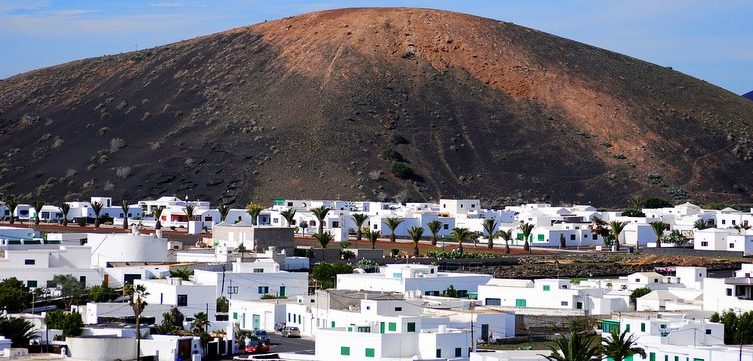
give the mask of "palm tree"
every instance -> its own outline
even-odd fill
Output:
[[[195,206],[188,204],[190,205],[186,205],[184,209],[184,212],[187,218],[187,221],[190,222],[194,220],[194,218]]]
[[[302,235],[306,234],[305,233],[306,228],[308,228],[308,223],[305,221],[301,221],[303,222],[300,222],[299,226],[301,229]]]
[[[102,203],[98,202],[94,202],[93,204],[92,202],[92,209],[94,213],[95,217],[95,221],[94,222],[95,228],[99,228],[100,224],[100,214],[104,206]]]
[[[414,244],[414,256],[417,257],[419,256],[419,242],[424,232],[424,228],[415,226],[410,228],[407,231],[409,236],[413,242]]]
[[[494,231],[497,225],[496,221],[492,218],[488,218],[484,220],[483,225],[484,230],[487,232],[488,238],[488,242],[487,247],[490,249],[494,248],[493,247],[493,240],[495,235]]]
[[[296,210],[291,208],[280,212],[280,215],[286,220],[288,227],[292,227],[295,220],[294,219],[296,212]]]
[[[497,234],[498,234],[498,237],[502,238],[505,242],[505,253],[508,254],[510,253],[509,241],[512,239],[512,235],[513,229],[505,231],[506,230],[499,230]]]
[[[437,236],[443,225],[442,221],[436,220],[432,220],[426,224],[432,236],[431,237],[431,244],[435,246],[436,246],[437,242]]]
[[[14,198],[12,197],[8,197],[4,202],[6,207],[8,208],[10,215],[9,223],[14,225],[15,220],[15,216],[14,214],[16,209],[18,205],[18,201]]]
[[[632,357],[634,355],[640,355],[644,360],[646,357],[646,353],[644,349],[636,346],[636,341],[632,334],[628,335],[628,329],[619,334],[617,330],[613,330],[609,333],[611,337],[603,338],[602,345],[604,356],[614,361],[622,361]]]
[[[372,230],[367,227],[363,227],[363,232],[367,239],[371,245],[372,249],[375,249],[375,245],[377,241],[381,236],[381,232],[379,231]]]
[[[535,226],[533,224],[525,223],[519,226],[520,230],[523,232],[524,238],[524,251],[531,253],[531,248],[529,240],[531,236],[533,230]]]
[[[315,208],[311,209],[311,211],[317,219],[318,221],[318,233],[323,233],[324,221],[324,220],[331,209],[326,207],[322,205],[322,206]]]
[[[63,216],[63,226],[67,226],[68,225],[68,221],[67,217],[68,213],[70,210],[70,205],[67,203],[66,202],[62,202],[59,207],[60,210]]]
[[[325,233],[318,233],[313,235],[313,237],[319,244],[323,250],[326,249],[328,244],[334,240],[334,236],[332,233],[328,232],[323,232]]]
[[[161,229],[161,222],[160,218],[162,213],[165,208],[164,206],[160,206],[160,207],[153,209],[152,208],[151,214],[152,216],[155,220],[155,229]]]
[[[632,195],[628,200],[628,205],[630,209],[640,210],[644,207],[645,203],[644,199],[638,195]]]
[[[595,336],[591,336],[572,331],[569,336],[563,335],[554,340],[553,344],[549,344],[550,356],[540,355],[551,361],[600,361],[602,358],[600,347],[595,341]]]
[[[664,233],[664,231],[669,229],[669,224],[666,223],[661,221],[654,221],[656,222],[651,222],[649,223],[651,226],[654,232],[657,237],[656,246],[657,248],[661,248],[661,241],[663,237]]]
[[[128,227],[128,212],[130,204],[127,200],[122,200],[121,204],[121,208],[123,212],[123,229],[127,229]]]
[[[45,202],[38,200],[33,202],[32,207],[35,209],[34,224],[37,228],[38,227],[40,223],[40,216],[42,209],[45,204]]]
[[[360,241],[362,238],[362,233],[363,235],[362,229],[364,225],[369,218],[368,216],[364,214],[354,213],[352,217],[355,223],[357,229],[356,234],[356,241]]]
[[[208,319],[208,315],[203,312],[199,312],[194,314],[194,318],[190,325],[193,330],[198,330],[197,334],[205,332],[208,327],[209,327],[210,323]]]
[[[395,234],[396,228],[405,220],[397,217],[387,217],[386,219],[385,217],[385,222],[386,226],[390,229],[390,241],[392,242],[396,242],[396,236]]]
[[[611,237],[613,238],[615,247],[618,252],[620,248],[619,237],[625,227],[628,223],[626,222],[614,221],[610,221],[609,224]]]
[[[457,227],[452,230],[450,235],[454,241],[458,242],[459,250],[462,254],[463,250],[463,243],[472,237],[472,233],[466,228],[459,228]]]
[[[742,223],[744,224],[735,225],[733,228],[737,230],[739,234],[743,234],[743,235],[747,234],[747,230],[748,230],[752,227],[746,223]]]
[[[714,227],[714,221],[710,219],[708,220],[699,219],[694,222],[694,226],[693,228],[700,230],[706,229]]]
[[[218,206],[217,210],[218,210],[220,217],[220,221],[223,222],[225,221],[228,215],[230,210],[230,206],[228,205],[223,205],[225,204]]]
[[[127,292],[130,296],[129,303],[133,310],[136,321],[137,352],[137,360],[140,360],[140,343],[141,339],[140,326],[140,317],[143,311],[147,304],[144,298],[149,295],[144,286],[145,285],[138,285],[134,287],[130,286],[127,290]]]
[[[265,207],[261,205],[256,203],[251,203],[246,206],[246,210],[251,217],[252,223],[252,225],[257,225],[258,217],[261,212],[264,208]]]
[[[599,217],[594,215],[590,218],[593,224],[589,225],[589,229],[594,233],[600,236],[605,239],[608,237],[610,232],[606,222]]]

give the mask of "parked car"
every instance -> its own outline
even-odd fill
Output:
[[[254,335],[260,340],[264,343],[269,344],[270,342],[270,338],[268,332],[264,330],[260,330],[256,329],[258,330],[254,330]]]
[[[270,345],[261,341],[262,340],[252,340],[250,343],[245,346],[245,352],[248,353],[268,353],[270,350]]]
[[[282,330],[281,335],[282,337],[286,337],[288,338],[295,337],[301,337],[300,330],[298,327],[291,326],[287,326]]]
[[[279,322],[281,323],[276,323],[274,326],[275,331],[278,332],[282,332],[286,325],[284,322]]]

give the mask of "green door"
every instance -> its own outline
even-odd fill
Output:
[[[385,322],[380,322],[380,333],[384,334],[385,332]]]
[[[625,356],[624,361],[633,361],[633,355],[630,355],[626,357]]]
[[[256,314],[253,314],[252,319],[252,323],[253,329],[260,329],[260,316]]]
[[[284,286],[280,286],[279,291],[279,297],[286,297],[286,287]]]

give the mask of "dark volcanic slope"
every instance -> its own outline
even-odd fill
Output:
[[[132,53],[88,59],[15,76],[0,83],[0,182],[5,192],[50,200],[62,197],[76,198],[105,193],[131,198],[171,194],[241,203],[253,198],[296,197],[429,199],[439,197],[478,197],[495,203],[528,200],[574,201],[608,205],[621,204],[632,193],[708,201],[748,201],[753,187],[751,173],[753,104],[739,96],[667,68],[508,23],[450,12],[410,9],[348,9],[307,14]],[[401,153],[417,176],[404,181],[389,174],[390,164],[379,156],[387,148]]]

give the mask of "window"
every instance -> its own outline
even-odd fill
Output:
[[[187,306],[188,302],[187,301],[187,295],[183,294],[183,295],[178,294],[180,295],[177,295],[177,305],[179,306],[183,306],[183,307]]]
[[[288,207],[292,207],[293,206],[293,202],[288,202],[287,205]]]
[[[543,287],[543,291],[550,291],[550,285],[544,285]]]
[[[525,308],[527,303],[526,300],[527,299],[516,299],[515,303],[515,307]]]
[[[449,225],[447,224],[443,224],[443,228],[444,230],[448,230],[449,229]]]
[[[267,286],[259,286],[258,289],[258,294],[265,294],[269,293],[269,287]]]
[[[334,325],[336,325],[335,321],[331,321],[331,328],[335,328],[336,326]]]
[[[36,288],[37,286],[37,281],[35,280],[28,280],[27,283],[27,287],[30,288]]]
[[[723,225],[726,224],[726,220],[722,219],[722,222],[721,222]]]
[[[416,325],[415,322],[408,322],[407,325],[407,332],[415,332]],[[708,331],[710,331],[709,329]]]
[[[339,228],[339,221],[333,221],[332,223],[332,227],[335,228]]]
[[[287,317],[288,322],[291,322],[291,313],[289,313],[288,312]]]
[[[735,247],[734,243],[730,243],[729,246],[729,248],[734,248]]]
[[[654,283],[658,283],[658,279],[655,278],[654,281]]]
[[[441,358],[441,349],[436,349],[436,358]]]
[[[702,247],[706,247],[708,246],[708,242],[706,241],[702,241],[701,244]]]
[[[626,332],[630,332],[630,324],[626,324],[625,330]]]
[[[210,216],[206,216],[205,219],[205,221],[209,222],[213,221],[213,218]]]
[[[545,241],[545,236],[544,234],[540,234],[538,235],[537,236],[537,240],[540,241]]]
[[[264,269],[262,268],[254,268],[252,272],[255,273],[263,273],[264,271]]]
[[[732,225],[736,225],[736,221],[734,220],[732,220]]]
[[[396,307],[393,309],[397,312],[398,312],[402,311],[402,307]]]
[[[365,351],[365,357],[372,358],[375,356],[375,353],[373,348],[366,348]]]
[[[523,233],[517,233],[516,235],[516,239],[519,240],[524,240],[524,237]]]
[[[395,332],[397,328],[396,325],[397,324],[393,322],[389,322],[391,323],[388,323],[388,330],[392,332]]]
[[[656,361],[656,354],[654,352],[650,352],[649,355],[649,361]]]
[[[561,306],[568,306],[568,301],[561,301]]]
[[[273,223],[275,224],[279,222],[279,219],[277,218],[273,218],[272,220],[272,224]]]
[[[370,327],[366,327],[360,326],[362,327],[357,327],[357,332],[368,333],[372,332]]]
[[[646,327],[645,323],[641,323],[641,332],[645,332],[646,331]]]
[[[597,240],[597,234],[592,234],[592,238],[593,240]]]
[[[233,320],[237,320],[238,318],[238,314],[237,312],[233,312]]]
[[[576,239],[576,235],[575,234],[571,234],[570,236],[570,240],[574,240]]]
[[[397,279],[401,279],[402,278],[402,274],[398,272],[394,273],[393,274],[393,278]]]
[[[727,288],[726,291],[726,295],[728,296],[732,296],[732,290],[731,288]]]
[[[666,326],[666,324],[661,324],[660,327],[662,329],[666,329],[667,324]]]
[[[35,265],[35,260],[33,259],[25,259],[24,262],[25,265]]]
[[[669,356],[667,355],[665,355],[664,361],[669,361]]]
[[[370,306],[366,306],[366,310],[370,310]]]
[[[712,330],[710,329],[706,329],[705,332],[705,334],[710,335],[712,334]]]
[[[346,346],[341,346],[340,351],[340,355],[345,356],[349,356],[350,354],[350,347]]]
[[[461,357],[462,355],[462,349],[458,347],[459,348],[455,348],[455,357]]]
[[[471,208],[475,208],[475,204],[471,204]]]
[[[636,283],[640,283],[640,279],[638,278],[636,278],[635,281]]]

